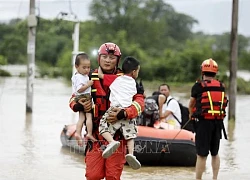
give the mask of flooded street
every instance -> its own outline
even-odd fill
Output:
[[[0,176],[0,180],[83,180],[85,179],[85,168],[84,157],[82,154],[73,152],[68,148],[62,147],[60,140],[60,134],[64,125],[76,123],[77,119],[77,114],[72,112],[68,106],[68,102],[71,91],[71,87],[66,85],[64,81],[60,79],[35,79],[34,88],[34,93],[33,114],[26,114],[25,110],[26,98],[26,78],[20,78],[16,77],[6,78],[0,77]],[[229,140],[222,139],[220,152],[221,160],[221,167],[219,175],[219,179],[226,180],[245,180],[250,179],[250,155],[248,147],[250,147],[250,123],[249,118],[250,96],[237,96],[237,105],[236,124],[229,123],[225,119],[225,124],[228,131]],[[127,166],[125,166],[122,176],[122,180],[138,179],[142,180],[189,179],[194,179],[194,167],[143,167],[136,172]],[[210,156],[207,162],[207,168],[203,179],[212,179],[212,170],[210,164]]]

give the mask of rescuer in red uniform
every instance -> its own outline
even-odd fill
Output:
[[[93,71],[90,76],[93,83],[91,93],[94,102],[93,113],[93,130],[92,134],[98,140],[94,142],[89,141],[87,145],[86,155],[85,159],[86,167],[86,175],[87,180],[98,180],[102,179],[111,180],[120,180],[120,179],[125,162],[126,162],[125,157],[127,149],[126,146],[126,141],[119,130],[114,136],[114,140],[119,140],[121,144],[115,153],[106,159],[102,157],[103,148],[108,144],[106,140],[99,134],[98,129],[100,121],[103,115],[108,109],[110,107],[109,96],[110,91],[109,87],[116,77],[122,73],[118,66],[121,56],[121,52],[119,46],[113,43],[109,42],[101,45],[98,52],[98,63],[102,70],[104,74],[104,78],[99,80],[98,75],[98,69]],[[111,123],[121,119],[131,119],[137,117],[144,109],[144,89],[141,83],[139,85],[137,82],[137,94],[133,98],[132,105],[124,109],[114,108],[107,119],[108,122]],[[88,101],[81,104],[70,104],[71,109],[74,111],[78,111],[82,110],[87,111],[91,108],[91,101]]]

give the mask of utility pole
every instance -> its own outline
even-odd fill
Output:
[[[78,21],[76,21],[74,27],[74,32],[72,36],[73,42],[74,42],[73,45],[72,60],[72,75],[74,75],[76,71],[75,66],[75,60],[76,56],[79,52],[79,36],[80,26],[80,22]]]
[[[75,66],[75,58],[76,56],[79,52],[79,39],[80,25],[80,21],[78,19],[77,15],[72,12],[70,13],[64,12],[60,12],[57,16],[58,19],[60,19],[76,23],[74,25],[74,33],[72,35],[73,44],[72,59],[72,75],[74,75],[76,71]]]
[[[30,0],[30,3],[29,14],[27,18],[28,32],[27,54],[28,61],[27,66],[27,73],[26,92],[26,112],[32,112],[33,110],[33,83],[35,76],[35,48],[36,32],[37,20],[35,14],[35,0]]]
[[[229,92],[229,120],[233,120],[235,121],[236,108],[236,104],[237,86],[237,70],[238,64],[237,66],[238,52],[238,9],[238,0],[233,0],[232,7],[232,20],[231,33],[230,52],[230,73]]]

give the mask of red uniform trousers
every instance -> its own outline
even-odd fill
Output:
[[[126,141],[124,140],[119,141],[121,142],[120,146],[115,153],[110,156],[110,157],[106,159],[102,157],[102,151],[98,142],[94,142],[93,145],[92,149],[87,151],[85,159],[86,167],[86,173],[85,175],[87,180],[100,180],[105,178],[105,180],[120,180],[124,165],[126,161],[125,159],[126,149],[127,151],[126,145]]]

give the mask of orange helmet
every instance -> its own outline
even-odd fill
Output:
[[[218,64],[214,60],[210,58],[211,59],[204,60],[202,64],[201,65],[201,71],[204,72],[208,72],[217,73],[218,71]]]
[[[98,52],[98,64],[100,60],[100,55],[106,54],[106,55],[111,53],[112,54],[118,57],[117,62],[117,66],[119,63],[119,61],[121,57],[121,52],[119,46],[113,43],[109,42],[102,44],[99,49]]]

